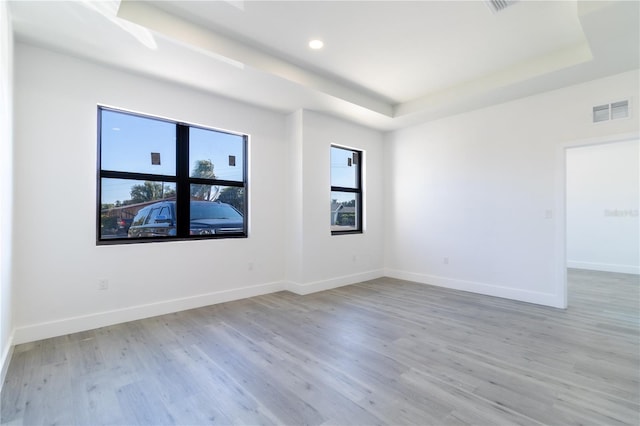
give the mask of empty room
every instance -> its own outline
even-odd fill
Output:
[[[34,1],[0,0],[0,425],[639,425],[640,417],[640,1],[252,1],[108,0]]]

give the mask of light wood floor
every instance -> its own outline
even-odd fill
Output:
[[[570,308],[566,311],[384,278],[307,296],[282,292],[16,346],[1,397],[2,424],[193,424],[373,425],[377,424],[460,425],[546,424],[639,425],[639,288],[638,276],[570,270]]]

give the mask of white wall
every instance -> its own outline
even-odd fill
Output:
[[[16,192],[14,229],[20,231],[14,247],[16,343],[138,318],[281,289],[284,277],[284,216],[287,206],[284,189],[285,163],[285,116],[171,84],[140,77],[26,45],[16,44],[15,181]],[[250,134],[250,178],[250,238],[234,239],[105,246],[95,246],[96,194],[96,104],[104,104],[130,110]],[[108,291],[97,290],[98,278],[108,278]]]
[[[640,143],[637,139],[615,143],[567,149],[567,263],[569,267],[604,271],[640,274],[640,219],[638,215],[640,200]]]
[[[389,134],[385,157],[390,166],[386,190],[386,275],[486,294],[554,306],[563,307],[563,290],[557,270],[564,251],[555,235],[564,217],[556,217],[554,210],[559,191],[565,191],[557,175],[558,153],[563,142],[638,131],[638,115],[635,111],[630,119],[613,121],[596,125],[591,123],[591,106],[632,96],[632,105],[637,102],[639,71],[633,71],[408,128]]]
[[[12,29],[7,2],[0,1],[0,372],[0,387],[4,380],[4,374],[8,365],[8,358],[12,343],[13,322],[12,317],[12,230],[13,198],[13,59],[13,46]]]
[[[303,255],[303,210],[302,206],[304,194],[303,189],[304,172],[303,167],[303,130],[302,123],[304,111],[300,110],[289,115],[286,120],[288,149],[286,151],[287,170],[285,191],[289,198],[286,203],[288,207],[285,213],[286,228],[285,233],[286,240],[285,245],[286,254],[285,258],[286,280],[293,283],[301,283],[303,279],[302,265]]]
[[[590,122],[591,106],[638,94],[638,72],[631,72],[408,128],[388,135],[386,143],[380,133],[315,112],[301,111],[287,116],[167,83],[141,77],[18,43],[15,54],[15,107],[13,187],[15,194],[13,229],[21,230],[13,248],[13,315],[16,343],[286,288],[304,293],[385,275],[555,306],[561,305],[555,270],[560,250],[554,237],[559,223],[554,211],[558,182],[555,175],[559,148],[565,141],[638,131],[638,117],[595,125]],[[250,238],[246,239],[107,246],[95,246],[96,107],[98,103],[250,134]],[[360,235],[331,236],[326,218],[330,196],[330,149],[331,142],[365,150],[365,232]],[[110,279],[108,291],[97,290],[98,278]]]
[[[14,183],[16,192],[14,229],[21,230],[14,247],[15,295],[15,344],[154,315],[285,289],[304,294],[383,275],[382,134],[312,111],[299,111],[289,116],[202,93],[194,90],[138,76],[20,43],[16,49],[16,107]],[[105,105],[249,134],[249,239],[237,239],[102,246],[95,245],[97,103]],[[365,232],[360,235],[331,236],[329,220],[330,192],[330,143],[353,146],[365,150]],[[101,277],[109,280],[108,291],[97,290]]]
[[[381,133],[315,112],[305,110],[294,113],[288,119],[291,146],[289,150],[289,182],[293,190],[288,192],[293,198],[289,205],[293,207],[291,213],[296,219],[289,223],[293,224],[288,240],[290,259],[296,259],[289,269],[288,287],[299,293],[306,293],[383,276],[383,181],[383,138]],[[330,144],[335,144],[363,150],[364,160],[363,177],[364,207],[364,230],[363,234],[331,235],[329,219],[330,201]]]

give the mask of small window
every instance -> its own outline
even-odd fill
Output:
[[[99,107],[98,217],[97,222],[97,243],[106,244],[198,238],[247,237],[246,162],[247,136]]]
[[[362,199],[362,169],[363,153],[360,151],[332,145],[331,150],[331,188],[330,221],[332,235],[355,233],[361,233],[363,212]]]

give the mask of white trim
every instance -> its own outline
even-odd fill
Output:
[[[317,292],[362,282],[365,281],[383,277],[385,272],[382,270],[373,270],[365,272],[349,275],[339,277],[326,280],[316,281],[303,284],[289,281],[284,283],[284,289],[299,295],[305,295]]]
[[[14,346],[14,333],[12,333],[9,338],[7,344],[6,348],[3,352],[0,361],[0,393],[5,382],[6,376],[11,359],[13,354]]]
[[[12,337],[13,345],[21,344],[39,340],[98,328],[121,323],[221,303],[287,290],[300,295],[308,294],[382,277],[383,270],[374,270],[305,284],[281,281],[181,298],[97,313],[67,318],[41,323],[18,327],[17,326]]]
[[[640,132],[635,132],[571,141],[558,145],[556,153],[556,208],[558,221],[557,222],[555,240],[556,244],[555,249],[556,256],[555,275],[555,283],[556,295],[562,302],[562,307],[567,308],[567,285],[566,230],[566,153],[567,149],[594,145],[601,145],[638,139],[640,136]]]
[[[567,267],[571,268],[588,270],[609,272],[640,275],[640,267],[633,265],[607,264],[603,263],[598,263],[581,261],[567,260]]]
[[[563,308],[561,301],[556,294],[550,293],[543,293],[479,282],[455,279],[450,278],[398,270],[386,269],[385,275],[392,278],[406,280],[429,285],[458,290],[485,295],[526,302],[558,308]]]
[[[283,290],[284,286],[283,282],[274,282],[258,285],[209,293],[125,308],[81,316],[66,318],[58,320],[24,326],[16,328],[14,334],[14,344],[20,344],[43,339],[97,328],[140,319],[177,312],[240,299],[267,294]]]

